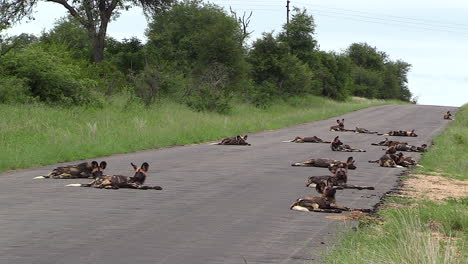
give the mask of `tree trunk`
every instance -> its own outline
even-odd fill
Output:
[[[93,52],[93,59],[95,63],[99,63],[103,61],[104,57],[104,52],[105,38],[106,34],[100,31],[99,33],[95,34],[94,33],[93,40],[92,50]]]

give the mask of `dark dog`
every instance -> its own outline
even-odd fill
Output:
[[[397,167],[401,168],[403,166],[397,165],[396,160],[398,160],[398,159],[397,155],[388,153],[388,150],[387,153],[382,156],[379,160],[371,161],[367,161],[370,163],[377,163],[382,167]]]
[[[418,146],[409,145],[405,144],[398,144],[396,145],[392,145],[395,149],[397,151],[415,152],[426,152],[427,150],[427,146],[426,144],[422,144],[422,145],[418,147]],[[385,149],[382,150],[388,150],[389,148]]]
[[[318,167],[327,168],[333,173],[335,173],[335,170],[338,168],[339,164],[346,164],[349,170],[350,169],[356,169],[356,166],[354,165],[355,161],[353,157],[349,157],[346,162],[332,159],[325,158],[313,159],[307,160],[303,162],[299,162],[291,164],[291,166],[313,167]]]
[[[345,131],[344,124],[344,119],[340,120],[342,121],[338,120],[335,121],[337,121],[337,125],[332,126],[330,127],[330,131]]]
[[[249,146],[252,145],[246,142],[247,138],[247,135],[242,136],[238,135],[234,137],[225,138],[220,142],[219,143],[215,143],[215,145],[244,145]]]
[[[388,138],[384,138],[386,139],[383,141],[381,141],[377,143],[371,143],[371,145],[380,146],[391,146],[399,144],[407,144],[407,142],[403,142],[388,140]]]
[[[91,162],[86,162],[75,165],[70,165],[66,166],[58,167],[54,169],[46,176],[39,176],[34,178],[37,179],[50,178],[57,179],[64,179],[87,178],[96,178],[102,176],[103,172],[107,165],[106,161],[102,161],[99,165],[97,161],[93,161]]]
[[[332,143],[329,141],[325,141],[315,136],[311,136],[313,137],[297,137],[294,139],[290,141],[286,141],[286,142],[303,143]]]
[[[446,115],[445,113],[443,117],[445,120],[453,120],[452,115],[450,111],[447,111]]]
[[[417,137],[417,134],[413,131],[415,131],[414,129],[410,131],[398,130],[391,131],[382,135],[395,136],[402,136],[413,137]],[[379,134],[377,135],[381,135],[383,134]]]
[[[320,185],[324,181],[330,180],[333,184],[333,186],[339,189],[356,189],[360,190],[365,189],[370,190],[374,190],[374,187],[366,186],[361,186],[351,185],[347,184],[348,176],[347,177],[348,172],[346,164],[340,164],[339,168],[337,168],[333,176],[312,176],[308,178],[306,185],[306,187],[316,187]],[[318,189],[316,190],[320,193],[321,193]]]
[[[65,186],[72,187],[89,187],[110,189],[129,188],[133,189],[148,190],[146,189],[162,190],[162,187],[158,186],[147,186],[143,185],[146,179],[149,167],[148,163],[144,162],[139,169],[137,166],[132,163],[131,164],[135,171],[134,176],[130,177],[119,175],[110,175],[102,176],[87,184],[70,184]]]
[[[354,129],[355,133],[375,134],[377,134],[379,133],[375,131],[371,131],[369,130],[364,128],[356,127],[355,131]]]
[[[351,148],[349,145],[345,145],[340,141],[338,135],[332,142],[330,145],[332,151],[352,152],[366,152],[366,150],[358,149]]]
[[[314,212],[337,213],[341,213],[342,211],[346,211],[357,210],[365,212],[370,212],[370,209],[352,209],[345,207],[336,205],[336,201],[335,196],[336,192],[336,188],[334,188],[333,183],[329,180],[320,183],[319,187],[316,188],[319,193],[321,193],[321,197],[307,197],[296,200],[290,207],[291,210]]]

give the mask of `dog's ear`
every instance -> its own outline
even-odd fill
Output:
[[[133,170],[137,170],[137,166],[131,162],[131,166],[135,169]]]
[[[347,163],[352,163],[353,162],[353,158],[351,155],[349,158],[348,156]]]
[[[237,140],[241,140],[243,138],[239,135],[237,135],[236,138]]]
[[[103,171],[105,169],[107,165],[106,161],[101,161],[100,165],[99,166]]]
[[[339,138],[339,136],[336,136],[334,139],[334,141],[337,141]]]
[[[141,169],[145,172],[148,172],[149,166],[150,165],[146,162],[145,162],[141,165]]]
[[[340,120],[337,120],[337,123],[340,124]]]
[[[248,135],[247,137],[247,135],[244,135],[243,139],[246,140],[247,140]]]
[[[97,161],[92,161],[91,163],[91,167],[94,168],[100,167],[99,166],[99,165]]]

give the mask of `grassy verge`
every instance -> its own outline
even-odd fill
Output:
[[[449,122],[453,122],[442,134],[433,140],[434,144],[429,152],[425,154],[421,162],[424,167],[417,170],[418,173],[433,174],[443,174],[444,176],[462,180],[468,179],[468,105],[464,105],[457,113],[454,121],[447,121]]]
[[[91,109],[79,107],[63,108],[53,108],[41,105],[18,106],[0,105],[0,165],[0,171],[30,167],[74,160],[84,159],[116,153],[122,153],[159,147],[204,142],[238,134],[279,128],[301,123],[318,120],[376,105],[402,103],[395,101],[352,99],[341,104],[324,98],[311,96],[303,98],[293,98],[285,102],[278,103],[266,109],[259,109],[247,104],[236,104],[229,115],[194,112],[183,105],[170,102],[159,103],[148,109],[138,104],[128,104],[126,97],[115,97],[102,109]]]
[[[440,202],[436,202],[425,200],[412,200],[405,198],[387,198],[383,208],[378,212],[375,222],[362,222],[359,228],[355,231],[345,232],[339,241],[324,257],[324,263],[464,263],[468,263],[468,254],[466,248],[468,241],[468,193],[457,200],[451,199]],[[466,181],[468,179],[467,166],[468,157],[466,153],[468,146],[468,105],[464,105],[457,114],[456,119],[445,132],[435,139],[435,144],[428,153],[425,153],[421,161],[424,167],[417,170],[419,174],[426,173],[435,173],[442,176]],[[419,179],[424,182],[424,177]]]

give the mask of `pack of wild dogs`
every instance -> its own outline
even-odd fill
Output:
[[[366,190],[374,190],[374,186],[361,186],[348,184],[348,170],[357,170],[354,159],[351,155],[346,161],[342,161],[328,158],[318,158],[292,163],[291,166],[328,168],[330,175],[310,176],[306,181],[306,186],[316,189],[320,196],[309,196],[298,199],[289,207],[293,210],[315,212],[339,213],[345,211],[356,210],[369,213],[371,209],[351,208],[337,205],[335,197],[337,190],[349,189]],[[82,178],[91,179],[90,183],[79,183],[65,185],[72,187],[91,187],[103,189],[115,189],[126,188],[142,190],[162,190],[162,186],[150,186],[144,185],[148,175],[149,165],[146,161],[139,167],[134,164],[130,163],[134,171],[133,176],[117,175],[105,175],[104,171],[107,167],[107,161],[94,161],[58,167],[52,170],[48,175],[35,177],[37,179],[41,178],[60,179],[77,179]],[[426,144],[419,146],[411,145],[406,142],[386,139],[370,145],[384,147],[385,152],[379,159],[369,161],[369,163],[377,163],[382,167],[403,167],[418,166],[412,157],[403,154],[403,152],[424,152],[428,149]],[[349,152],[366,152],[366,150],[355,148],[343,143],[337,135],[332,141],[324,140],[316,136],[304,137],[297,136],[294,139],[282,142],[303,143],[316,143],[329,144],[332,151]],[[337,120],[337,124],[330,127],[330,131],[359,133],[405,137],[417,137],[416,131],[394,130],[384,134],[363,128],[345,129],[344,119]],[[248,135],[238,135],[233,137],[225,138],[219,142],[210,145],[232,145],[251,146],[247,141]],[[443,118],[447,120],[453,120],[452,115],[449,110]]]

